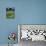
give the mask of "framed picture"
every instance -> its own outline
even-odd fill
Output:
[[[14,19],[15,17],[15,9],[13,8],[6,8],[6,18],[10,19]]]
[[[35,25],[33,24],[19,24],[18,27],[18,33],[19,43],[21,40],[25,40],[38,41],[46,41],[46,25],[42,24],[44,25],[40,24],[42,25],[38,24],[40,25],[36,24]]]

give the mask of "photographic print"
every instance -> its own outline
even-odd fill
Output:
[[[18,33],[21,33],[18,35],[19,39],[19,41],[23,46],[27,44],[30,46],[31,46],[31,42],[34,43],[32,42],[37,42],[37,43],[41,41],[42,42],[46,42],[46,25],[35,25],[25,24],[22,24],[18,25]],[[19,36],[20,36],[21,37],[19,37]]]
[[[6,8],[6,18],[7,18],[10,19],[8,18],[14,19],[15,17],[15,9],[13,8]]]

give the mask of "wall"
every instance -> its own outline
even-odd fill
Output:
[[[9,32],[13,31],[11,32],[17,32],[17,24],[46,24],[46,0],[0,0],[0,44],[3,43],[8,43],[8,41],[7,37],[9,33]],[[15,12],[16,16],[15,19],[6,19],[6,8],[9,7],[15,7]]]

